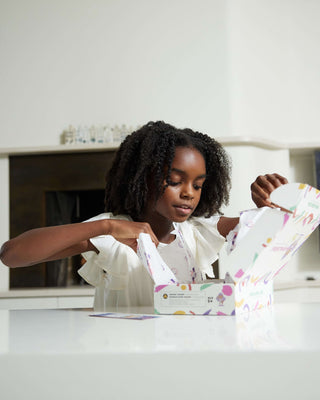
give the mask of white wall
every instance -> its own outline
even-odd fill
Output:
[[[207,132],[213,136],[246,135],[296,141],[317,139],[320,122],[317,112],[320,104],[319,53],[320,31],[320,2],[316,0],[144,0],[1,0],[0,5],[0,117],[0,147],[59,144],[59,134],[70,124],[124,123],[135,126],[149,120],[162,119],[180,126],[188,126]]]
[[[1,41],[0,46],[1,61],[0,124],[0,147],[59,144],[59,133],[70,124],[77,124],[122,123],[135,126],[151,120],[162,119],[180,126],[189,126],[218,135],[227,133],[228,117],[228,97],[226,69],[225,0],[162,0],[58,0],[54,1],[42,0],[1,0],[0,7]]]
[[[316,0],[237,0],[228,2],[227,25],[229,56],[228,62],[230,93],[231,134],[251,135],[295,142],[319,139],[320,120],[318,114],[320,102],[320,53],[319,49],[320,35],[320,2]]]

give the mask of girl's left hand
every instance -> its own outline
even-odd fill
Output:
[[[257,206],[257,207],[272,206],[270,198],[270,194],[271,194],[273,190],[280,186],[288,183],[288,180],[284,177],[276,173],[270,174],[262,175],[258,176],[255,181],[251,185],[251,193],[252,199]]]

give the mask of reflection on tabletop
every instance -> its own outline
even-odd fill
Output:
[[[157,315],[155,319],[135,320],[91,317],[93,310],[0,310],[0,354],[8,354],[97,353],[148,353],[171,352],[232,352],[255,351],[311,351],[320,349],[319,341],[316,333],[320,325],[320,308],[317,303],[307,304],[291,303],[287,304],[276,304],[272,307],[237,316],[197,316],[175,315]],[[127,309],[109,310],[126,313],[152,314],[152,309]]]

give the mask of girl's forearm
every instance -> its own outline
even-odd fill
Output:
[[[72,256],[89,250],[98,251],[88,239],[101,235],[111,235],[119,241],[128,244],[128,240],[135,241],[141,232],[150,234],[152,241],[158,246],[158,240],[148,223],[130,221],[113,219],[102,219],[88,222],[34,229],[26,232],[4,243],[0,251],[0,258],[3,263],[10,267],[18,267],[27,266],[43,262]]]
[[[108,234],[108,220],[99,220],[90,222],[48,227],[35,229],[26,232],[4,243],[0,251],[0,258],[3,263],[10,267],[18,267],[27,266],[50,260],[63,258],[69,256],[75,255],[88,250],[94,250],[94,247],[90,244],[89,239],[102,234]]]

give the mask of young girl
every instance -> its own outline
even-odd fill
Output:
[[[82,253],[86,262],[78,272],[86,281],[96,287],[94,309],[100,311],[112,306],[128,306],[151,305],[153,300],[153,282],[136,254],[137,240],[141,232],[148,233],[165,261],[171,268],[179,282],[190,282],[190,265],[195,265],[200,276],[213,276],[211,265],[217,258],[226,236],[238,224],[238,219],[221,216],[221,207],[228,203],[230,186],[230,166],[228,157],[222,146],[209,136],[187,129],[179,129],[160,121],[149,123],[127,137],[118,150],[113,165],[106,178],[105,205],[106,212],[82,223],[41,228],[28,231],[5,243],[1,250],[1,261],[9,267],[21,267],[66,257]],[[258,207],[270,205],[269,195],[278,186],[287,183],[286,179],[277,174],[259,176],[251,186],[252,198]]]

